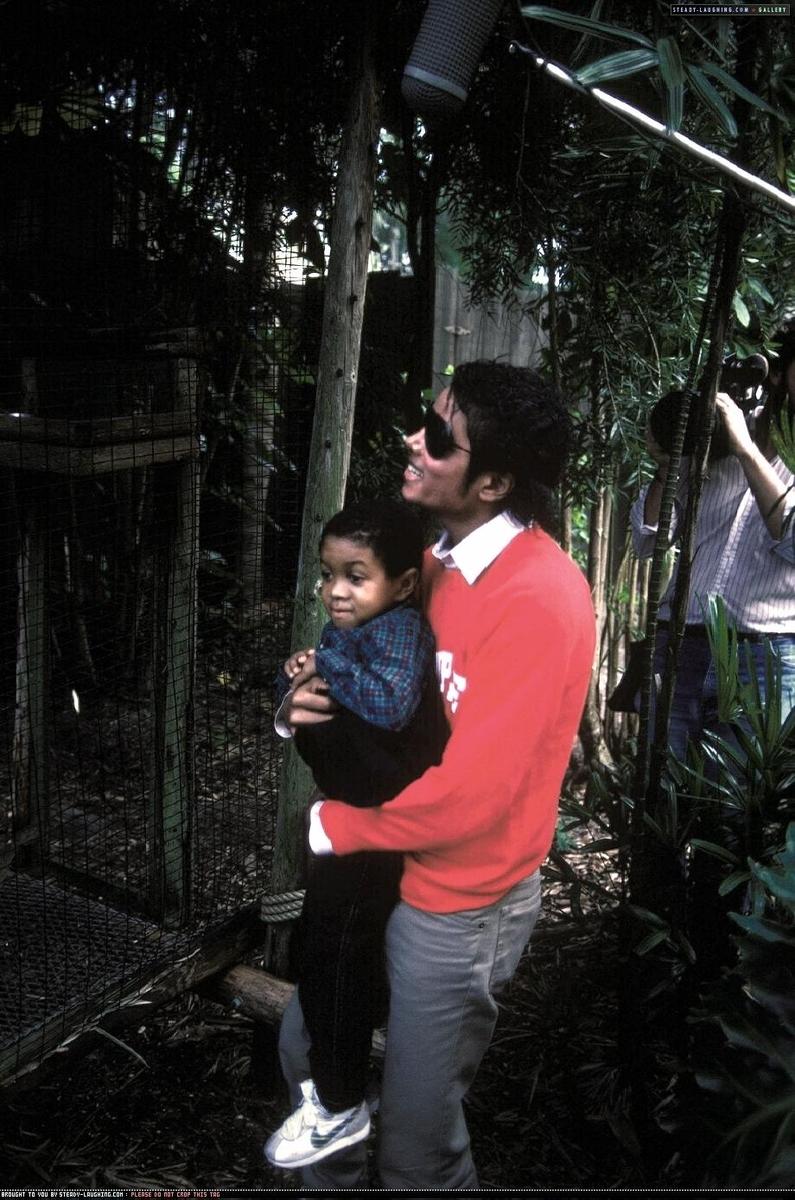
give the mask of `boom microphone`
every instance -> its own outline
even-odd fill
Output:
[[[402,94],[407,104],[430,124],[438,124],[449,120],[457,114],[465,102],[474,73],[504,0],[430,0],[403,75]]]

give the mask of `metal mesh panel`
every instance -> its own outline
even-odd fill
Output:
[[[268,889],[281,751],[272,730],[272,689],[276,667],[286,657],[314,391],[301,340],[305,287],[279,221],[253,291],[244,275],[246,248],[231,196],[207,199],[202,223],[192,217],[183,195],[203,185],[203,164],[176,161],[170,184],[152,183],[160,146],[174,133],[165,101],[154,106],[145,162],[95,121],[96,105],[126,103],[108,94],[92,101],[80,129],[51,136],[42,122],[21,117],[13,133],[0,137],[0,610],[0,786],[7,801],[0,812],[1,1079],[46,1052],[105,1007],[119,1003],[120,989],[176,949],[174,929],[191,938]]]
[[[0,885],[0,919],[5,935],[0,942],[0,1078],[14,1074],[18,1067],[53,1049],[84,1023],[128,997],[151,976],[158,965],[177,955],[183,937],[163,934],[157,926],[15,872]]]

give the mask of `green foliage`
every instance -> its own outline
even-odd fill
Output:
[[[779,415],[777,421],[773,422],[771,429],[771,436],[776,452],[791,470],[795,471],[795,417],[784,407]]]
[[[728,620],[724,600],[719,596],[710,596],[705,617],[705,625],[708,634],[713,660],[718,676],[718,719],[725,723],[735,718],[738,712],[739,673],[738,658],[738,644],[736,631]]]
[[[709,1149],[706,1168],[698,1167],[700,1183],[771,1185],[793,1181],[792,1133],[795,1120],[795,824],[795,711],[783,720],[780,669],[771,652],[766,655],[761,681],[729,624],[722,601],[716,599],[707,612],[707,624],[717,672],[720,714],[731,733],[706,733],[687,764],[674,769],[674,780],[701,827],[705,819],[711,835],[687,837],[691,873],[705,857],[716,865],[708,874],[719,897],[727,897],[743,911],[730,914],[739,933],[732,968],[705,985],[691,1012],[692,1030],[688,1065],[702,1091],[700,1100],[680,1093],[679,1127],[695,1127],[700,1165]],[[695,943],[695,967],[708,946],[724,936],[716,926],[702,931]],[[663,925],[639,947],[648,950],[671,939]],[[700,914],[692,911],[685,918],[697,927]],[[708,1030],[717,1028],[723,1036],[717,1044]]]
[[[703,45],[699,46],[700,61],[696,63],[686,62],[681,52],[678,37],[669,35],[657,39],[656,44],[647,36],[633,30],[541,6],[526,6],[520,11],[527,20],[545,22],[566,30],[575,30],[595,37],[629,42],[642,46],[643,50],[620,52],[594,61],[576,71],[576,77],[583,86],[587,87],[657,68],[665,90],[666,126],[671,130],[678,130],[682,123],[686,82],[693,83],[696,98],[704,101],[708,110],[719,118],[724,129],[733,137],[737,134],[736,122],[713,85],[706,78],[707,74],[735,96],[785,124],[786,116],[762,97],[745,86],[721,66],[703,57]]]
[[[405,463],[401,431],[393,424],[372,433],[368,436],[354,438],[346,496],[346,501],[363,501],[382,496],[396,496],[400,494],[401,478]]]
[[[750,1186],[787,1186],[795,1179],[795,923],[795,822],[788,826],[784,848],[773,855],[767,865],[753,862],[750,869],[763,906],[761,913],[731,915],[740,932],[737,938],[737,964],[729,976],[707,994],[695,1018],[719,1027],[725,1040],[722,1051],[696,1066],[696,1078],[717,1109],[725,1133],[717,1147],[710,1167],[712,1179]]]
[[[707,269],[721,197],[712,174],[637,133],[624,131],[619,121],[530,67],[524,97],[520,78],[503,77],[502,90],[513,98],[510,107],[497,108],[485,79],[475,82],[472,115],[452,164],[448,194],[451,219],[475,295],[511,295],[519,282],[543,272],[556,280],[554,312],[548,286],[522,303],[555,338],[542,353],[545,368],[556,368],[580,417],[577,465],[567,480],[570,502],[588,509],[596,491],[615,474],[619,491],[632,493],[644,476],[642,429],[650,407],[662,392],[682,385],[689,366],[706,295]],[[792,154],[779,113],[787,116],[787,44],[780,28],[765,24],[758,51],[757,88],[752,101],[732,74],[737,34],[731,22],[699,21],[698,26],[620,2],[611,6],[612,23],[542,5],[521,8],[538,54],[571,66],[583,84],[623,78],[622,97],[648,111],[665,102],[667,123],[710,145],[738,136],[733,106],[739,99],[749,103],[755,172],[771,176]],[[743,355],[759,350],[789,300],[794,250],[785,227],[752,210],[727,348]],[[618,51],[603,58],[592,50],[607,41],[620,43]],[[492,110],[481,128],[477,123],[477,100]],[[533,95],[533,122],[524,117],[528,95]],[[500,131],[501,155],[493,154],[495,129]]]
[[[723,84],[732,93],[760,110],[778,118],[782,115],[761,97],[747,88],[723,68],[712,62],[705,62],[700,66],[703,71]]]
[[[726,724],[720,733],[706,733],[682,763],[670,755],[656,805],[643,815],[643,835],[651,862],[671,864],[646,903],[627,903],[632,955],[625,969],[643,990],[641,1002],[656,1048],[668,1045],[677,1065],[670,1090],[655,1114],[693,1186],[777,1186],[795,1179],[792,1147],[795,1115],[795,712],[783,719],[780,669],[770,653],[764,661],[761,681],[718,598],[705,613],[717,672],[720,713]],[[631,870],[640,840],[627,826],[632,802],[632,743],[613,766],[592,773],[585,802],[563,801],[562,812],[566,832],[615,849],[624,870]]]
[[[679,129],[682,123],[686,75],[684,66],[677,42],[673,37],[666,37],[659,40],[657,44],[659,59],[660,75],[666,87],[666,122],[668,129],[675,131]]]
[[[618,41],[628,41],[651,49],[652,43],[648,38],[634,31],[617,25],[570,13],[541,5],[522,6],[522,15],[527,19],[550,23],[561,28],[572,30],[607,40]]]
[[[591,86],[603,83],[612,79],[623,78],[657,65],[660,61],[658,53],[651,48],[631,51],[623,51],[598,59],[577,71],[577,78],[585,86]]]
[[[715,87],[709,82],[704,71],[694,64],[687,64],[686,69],[688,80],[698,95],[717,117],[725,132],[732,139],[736,139],[738,132],[737,123],[731,111]]]

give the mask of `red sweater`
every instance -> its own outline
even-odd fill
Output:
[[[320,821],[338,855],[364,850],[401,850],[407,852],[401,890],[404,901],[428,912],[450,912],[484,906],[499,900],[515,883],[535,870],[547,855],[554,832],[560,788],[584,705],[594,652],[595,626],[590,593],[582,573],[549,536],[536,527],[518,534],[471,586],[458,570],[445,568],[428,552],[423,577],[427,612],[437,643],[437,671],[452,732],[441,762],[379,808],[357,809],[333,800],[323,803]]]

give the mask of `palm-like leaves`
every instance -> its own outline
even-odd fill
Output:
[[[732,138],[737,137],[737,126],[733,114],[708,75],[734,96],[775,118],[784,121],[785,117],[765,100],[742,84],[722,67],[709,60],[692,63],[683,60],[677,39],[672,36],[662,37],[655,43],[643,33],[591,18],[564,12],[542,5],[527,5],[520,10],[526,19],[545,23],[600,39],[629,43],[643,49],[623,51],[597,59],[576,71],[576,78],[587,87],[657,68],[665,90],[664,96],[666,125],[670,131],[678,131],[683,121],[685,92],[689,86],[711,115],[716,116],[725,133]]]

